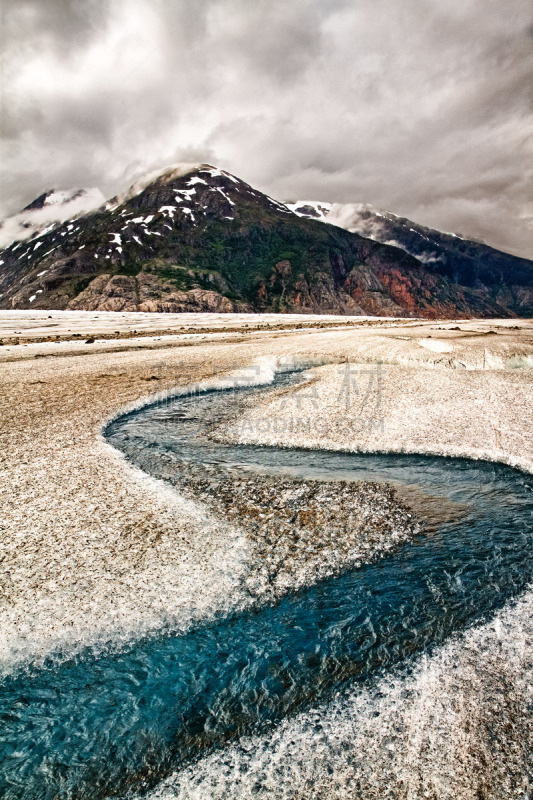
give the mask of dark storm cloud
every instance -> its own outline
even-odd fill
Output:
[[[532,18],[529,0],[425,0],[132,0],[0,0],[3,18],[2,212],[13,212],[49,186],[97,185],[109,196],[143,173],[175,161],[205,160],[222,165],[276,197],[371,203],[430,225],[481,238],[510,251],[533,256],[533,213],[530,202],[533,120],[531,97],[533,62]]]

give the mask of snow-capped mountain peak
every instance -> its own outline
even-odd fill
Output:
[[[143,175],[137,179],[128,189],[112,198],[106,203],[106,210],[112,210],[125,203],[143,192],[148,186],[156,181],[163,183],[167,183],[195,172],[201,169],[202,165],[198,163],[175,163],[158,170],[152,171]]]

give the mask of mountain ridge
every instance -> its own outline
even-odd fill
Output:
[[[294,213],[341,227],[365,237],[402,249],[456,284],[482,289],[488,285],[500,285],[499,290],[492,293],[492,299],[501,304],[510,307],[518,314],[533,316],[533,262],[523,257],[505,253],[485,243],[452,233],[429,228],[404,217],[361,203],[350,203],[340,204],[317,201],[299,201],[286,204]],[[511,273],[516,283],[505,280]]]
[[[149,175],[101,206],[6,247],[0,254],[0,308],[61,308],[94,310],[191,311],[261,311],[437,317],[478,316],[513,316],[513,309],[496,301],[483,288],[457,285],[401,248],[393,247],[327,223],[295,214],[290,207],[274,200],[230,173],[207,164],[174,165]]]

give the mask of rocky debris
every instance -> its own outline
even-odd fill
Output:
[[[391,485],[366,482],[328,481],[279,478],[249,473],[244,475],[215,471],[207,475],[198,469],[195,476],[191,471],[173,478],[173,483],[194,497],[200,499],[223,518],[236,523],[244,530],[253,546],[252,569],[245,583],[250,593],[263,599],[277,596],[381,557],[410,539],[421,529],[419,523]]]

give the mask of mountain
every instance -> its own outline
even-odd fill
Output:
[[[428,228],[386,211],[379,211],[366,204],[337,204],[309,201],[300,201],[286,206],[300,216],[327,222],[376,241],[400,248],[431,268],[434,273],[444,277],[451,282],[480,291],[486,299],[506,307],[520,316],[533,316],[533,261],[502,252],[483,243],[462,238],[456,234],[442,232]]]
[[[97,208],[105,203],[105,198],[99,189],[95,188],[64,191],[51,190],[41,195],[21,211],[0,223],[0,247],[4,248],[18,240],[22,241],[52,228],[57,224]]]
[[[287,311],[308,313],[374,314],[389,316],[505,316],[513,313],[476,287],[461,286],[398,247],[389,246],[329,224],[293,213],[290,208],[258,191],[235,176],[208,165],[178,165],[148,176],[101,207],[37,233],[24,241],[13,242],[0,253],[0,308],[170,311]]]

